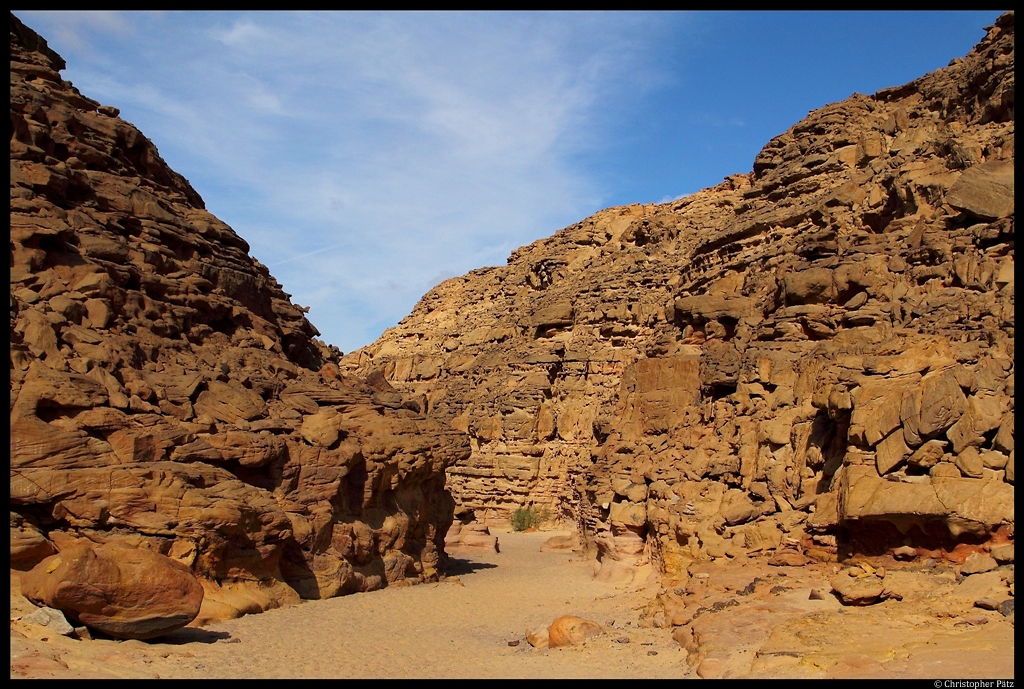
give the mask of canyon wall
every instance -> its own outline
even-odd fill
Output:
[[[967,56],[911,83],[824,106],[769,142],[755,158],[752,171],[675,202],[611,208],[512,253],[506,266],[486,268],[446,281],[426,294],[410,315],[373,344],[343,358],[342,369],[381,376],[432,418],[470,435],[472,454],[448,468],[448,485],[464,518],[506,524],[512,510],[532,504],[576,525],[603,562],[652,563],[665,572],[694,561],[795,547],[820,558],[906,546],[952,553],[958,545],[1007,540],[1013,530],[1014,252],[1014,16],[1008,12]]]
[[[65,64],[43,39],[11,15],[11,567],[25,570],[52,553],[80,544],[120,543],[153,550],[188,565],[206,588],[202,618],[231,617],[298,600],[436,579],[444,561],[443,538],[452,520],[452,499],[444,489],[444,468],[470,455],[467,436],[423,415],[379,376],[358,379],[339,373],[336,351],[315,339],[317,331],[235,232],[204,209],[203,200],[182,176],[169,169],[150,140],[118,115],[118,110],[87,98],[58,74]]]

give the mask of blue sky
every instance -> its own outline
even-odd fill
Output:
[[[907,82],[968,53],[1000,11],[915,12],[461,13],[14,12],[69,62],[63,75],[88,96],[116,108],[155,143],[166,161],[193,184],[212,212],[233,227],[308,315],[327,341],[347,352],[371,342],[410,312],[418,299],[437,282],[482,266],[503,264],[511,251],[609,206],[674,199],[751,169],[753,158],[764,144],[819,106]]]

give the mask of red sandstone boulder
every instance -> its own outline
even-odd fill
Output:
[[[603,628],[595,622],[572,615],[566,615],[555,620],[549,628],[549,647],[554,648],[573,645],[577,644],[588,638],[600,635],[604,632]]]
[[[58,609],[74,620],[113,637],[129,639],[149,639],[184,626],[197,617],[203,598],[203,588],[187,566],[154,552],[110,543],[95,548],[85,544],[78,544],[44,560],[23,577],[22,593],[35,603]]]

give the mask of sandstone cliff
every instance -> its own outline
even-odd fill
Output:
[[[153,549],[188,565],[207,588],[202,617],[225,617],[265,609],[299,597],[317,598],[436,578],[453,507],[444,487],[444,468],[470,454],[466,436],[423,416],[379,377],[361,381],[340,375],[331,349],[314,339],[318,333],[238,235],[212,215],[186,180],[168,168],[151,142],[112,108],[86,98],[58,75],[65,62],[36,34],[11,15],[11,564],[23,570],[50,554],[83,542],[116,542]]]
[[[1013,155],[1014,20],[1011,12],[1002,17],[969,55],[909,84],[825,106],[769,142],[754,160],[753,171],[673,203],[611,208],[514,252],[505,266],[477,270],[433,288],[398,326],[343,360],[343,368],[382,375],[431,417],[471,435],[472,455],[448,469],[449,486],[461,510],[496,523],[522,505],[536,504],[578,524],[603,561],[636,564],[649,560],[667,572],[697,561],[795,547],[823,559],[844,552],[882,552],[895,545],[962,553],[954,547],[1013,535],[1014,252]]]

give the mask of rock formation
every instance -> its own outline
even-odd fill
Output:
[[[548,647],[553,648],[575,645],[591,637],[604,633],[603,628],[594,621],[571,615],[565,615],[553,621],[548,630],[549,639]]]
[[[880,554],[896,546],[966,556],[958,545],[989,548],[1013,536],[1014,295],[1014,17],[1002,16],[969,55],[911,83],[824,106],[769,142],[755,158],[752,171],[675,202],[611,208],[512,253],[507,266],[481,269],[440,284],[424,297],[409,316],[373,344],[342,359],[345,370],[379,374],[432,418],[471,435],[472,455],[448,469],[449,486],[459,507],[485,521],[506,521],[513,509],[533,503],[574,522],[604,562],[633,566],[648,560],[664,572],[681,571],[689,562],[795,549],[792,557],[827,559],[852,552]]]
[[[497,536],[491,534],[489,529],[485,524],[474,522],[465,525],[456,519],[446,534],[444,541],[446,553],[451,554],[462,552],[501,552]]]
[[[131,547],[112,541],[96,548],[84,543],[79,543],[43,560],[23,578],[21,590],[27,598],[46,609],[60,609],[78,622],[117,638],[152,638],[184,626],[193,621],[200,611],[205,591],[186,565],[151,550]]]
[[[454,510],[444,487],[444,468],[470,455],[466,436],[423,416],[415,400],[406,400],[379,376],[364,381],[339,374],[337,352],[314,339],[318,333],[238,235],[206,210],[200,197],[184,178],[168,168],[151,142],[112,108],[86,98],[58,75],[65,63],[45,41],[11,15],[11,564],[23,570],[81,543],[114,543],[153,550],[188,566],[206,589],[201,618],[238,616],[291,601],[435,579]]]

